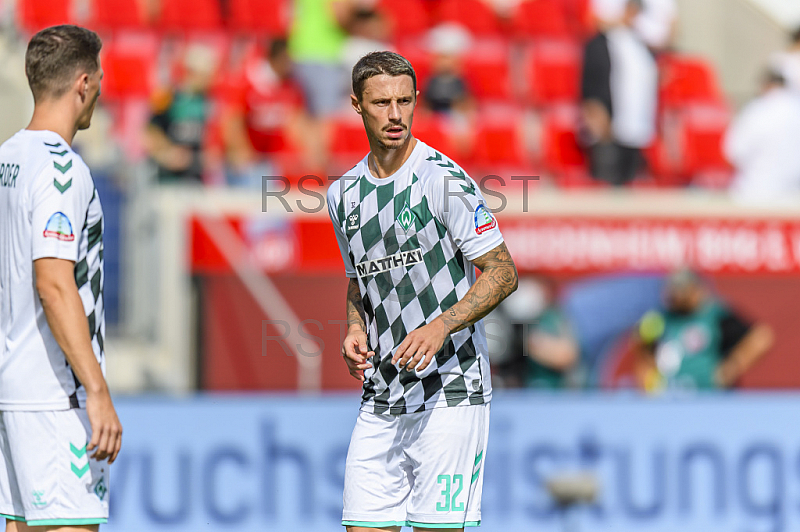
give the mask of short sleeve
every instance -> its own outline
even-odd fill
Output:
[[[486,204],[485,200],[477,184],[460,169],[456,168],[455,173],[464,177],[444,174],[441,178],[432,180],[428,194],[431,199],[433,213],[445,225],[452,239],[468,260],[472,261],[498,246],[504,241],[494,216]]]
[[[345,273],[348,278],[356,278],[356,272],[350,256],[349,243],[343,231],[343,227],[340,221],[340,215],[339,211],[341,203],[340,190],[340,182],[336,181],[330,186],[327,193],[327,201],[329,214],[345,268]]]
[[[31,191],[32,259],[47,258],[58,258],[76,262],[78,258],[81,233],[94,188],[88,170],[73,157],[67,164],[53,167],[55,163],[49,163],[37,177]],[[73,166],[72,161],[78,163]]]

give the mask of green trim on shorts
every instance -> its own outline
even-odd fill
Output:
[[[395,521],[379,522],[357,521],[352,521],[342,520],[342,526],[352,526],[368,528],[380,528],[396,526],[435,528],[450,528],[473,527],[480,526],[481,521],[469,521],[462,523],[423,523],[412,521]]]
[[[343,520],[342,523],[343,526],[352,526],[368,528],[380,528],[398,526],[410,526],[407,521],[393,521],[379,522],[357,521],[351,521]]]
[[[106,524],[109,520],[106,518],[78,518],[76,519],[53,519],[31,520],[27,520],[26,523],[29,526],[70,526],[85,525]]]
[[[462,523],[423,523],[412,521],[407,521],[407,526],[427,528],[450,528],[473,527],[480,526],[481,521],[469,521]]]
[[[0,518],[4,518],[8,520],[25,522],[23,521],[26,521],[24,517],[0,513]]]

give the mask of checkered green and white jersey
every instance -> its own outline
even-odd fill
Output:
[[[419,140],[411,155],[399,170],[387,178],[376,179],[369,170],[366,157],[344,176],[330,186],[328,193],[328,207],[348,277],[358,279],[367,319],[369,349],[376,353],[369,361],[373,367],[366,370],[361,409],[377,413],[404,414],[440,407],[488,403],[492,395],[486,340],[482,321],[449,336],[426,370],[399,371],[391,362],[393,354],[408,333],[430,322],[462,298],[477,278],[471,261],[502,244],[502,236],[475,182],[449,159]]]
[[[94,354],[103,371],[105,367],[104,349],[103,254],[103,210],[88,167],[63,138],[54,132],[21,130],[0,147],[0,240],[0,410],[61,410],[85,406],[85,393],[51,331],[35,288],[34,261],[41,258],[65,259],[74,263],[74,276],[85,314]]]

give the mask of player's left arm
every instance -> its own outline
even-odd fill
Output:
[[[763,323],[756,323],[749,327],[743,325],[741,320],[731,315],[728,319],[727,329],[739,328],[741,332],[737,331],[730,332],[723,329],[723,335],[734,335],[739,337],[718,367],[715,376],[718,385],[723,388],[727,388],[736,384],[739,380],[772,346],[774,342],[774,335],[771,327]]]
[[[420,372],[429,365],[433,357],[441,348],[448,335],[468,327],[489,314],[502,300],[515,291],[518,285],[518,275],[514,262],[504,242],[472,261],[483,273],[466,293],[463,298],[428,324],[409,333],[396,351],[392,361],[409,370],[416,368]]]

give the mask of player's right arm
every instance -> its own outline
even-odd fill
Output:
[[[337,181],[332,184],[327,193],[327,203],[330,217],[347,275],[349,279],[346,302],[347,332],[341,348],[341,353],[351,375],[359,381],[365,381],[363,371],[373,366],[367,362],[368,358],[374,356],[374,351],[369,351],[367,338],[364,307],[356,272],[349,254],[349,243],[344,233],[340,218],[342,214],[340,210],[342,200],[341,193],[342,184],[352,183],[352,176],[345,175]]]
[[[96,449],[94,457],[99,460],[107,458],[111,464],[116,458],[121,446],[122,428],[114,408],[104,376],[92,348],[86,317],[74,277],[74,263],[68,260],[53,258],[40,258],[34,262],[37,289],[50,330],[64,353],[72,369],[86,391],[87,397],[86,407],[92,430],[92,437],[87,447],[88,451]]]
[[[358,380],[364,381],[363,371],[373,366],[367,362],[368,358],[374,356],[374,351],[369,351],[368,348],[363,303],[357,278],[350,278],[348,283],[347,300],[347,334],[343,342],[341,353],[348,367],[349,373]]]

